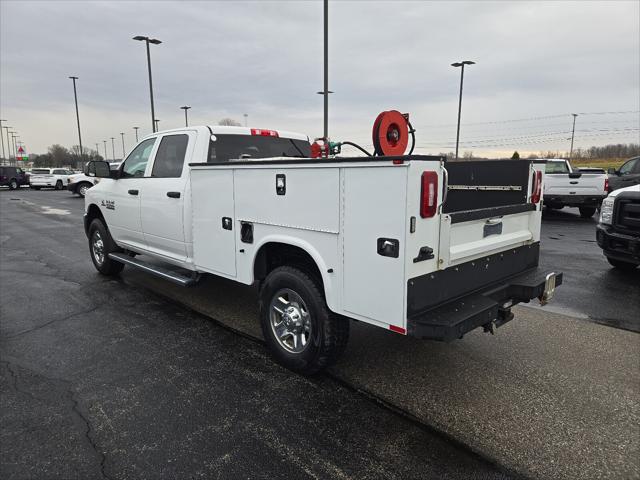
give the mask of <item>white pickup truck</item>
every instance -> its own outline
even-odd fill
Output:
[[[68,182],[68,178],[75,173],[73,171],[61,168],[33,168],[29,178],[30,187],[37,190],[44,188],[54,188],[57,190],[61,190],[65,188]]]
[[[91,258],[97,270],[106,275],[117,275],[126,264],[185,286],[193,284],[204,274],[213,274],[245,284],[259,283],[260,320],[265,339],[276,359],[290,369],[310,375],[332,363],[346,346],[351,318],[401,334],[445,341],[453,340],[480,326],[489,332],[512,319],[511,306],[538,298],[544,305],[562,281],[562,273],[538,270],[544,164],[525,160],[447,163],[442,156],[387,156],[310,158],[309,137],[288,132],[237,127],[201,126],[160,132],[147,136],[133,149],[116,172],[110,172],[106,162],[89,162],[86,173],[102,179],[86,193],[84,222]]]
[[[564,159],[547,159],[545,168],[544,205],[552,209],[560,209],[566,206],[579,208],[580,213],[583,218],[591,218],[608,194],[608,177],[606,173],[588,173],[574,170],[569,162]]]

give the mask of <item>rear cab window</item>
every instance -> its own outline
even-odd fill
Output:
[[[156,153],[151,176],[162,178],[176,178],[181,177],[189,138],[188,134],[176,134],[174,135],[166,135],[162,137],[160,144]]]
[[[554,161],[552,162],[547,162],[545,168],[545,174],[566,174],[570,173],[566,162],[560,162]]]
[[[256,135],[218,134],[211,135],[207,162],[212,163],[225,162],[231,160],[246,160],[264,158],[281,157],[310,158],[310,145],[308,141],[288,138]]]
[[[49,169],[35,168],[31,170],[31,174],[49,174],[50,172],[50,170]]]

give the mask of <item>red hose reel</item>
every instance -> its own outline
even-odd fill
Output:
[[[373,126],[372,136],[375,153],[375,155],[394,156],[400,156],[404,154],[408,145],[409,135],[409,131],[408,114],[403,114],[395,110],[381,112],[376,119]]]

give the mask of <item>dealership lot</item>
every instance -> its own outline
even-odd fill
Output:
[[[553,303],[546,308],[518,307],[515,320],[497,331],[494,337],[477,331],[452,345],[419,341],[355,323],[346,356],[328,374],[309,381],[274,365],[259,342],[255,289],[212,278],[187,291],[128,269],[119,281],[106,280],[95,273],[89,259],[81,219],[83,201],[64,192],[0,191],[2,319],[2,470],[5,477],[44,476],[49,472],[93,478],[203,476],[375,478],[381,477],[498,478],[508,475],[574,478],[596,477],[625,478],[640,476],[639,453],[640,272],[625,274],[611,269],[595,243],[595,219],[582,220],[572,208],[544,215],[541,264],[566,273]]]

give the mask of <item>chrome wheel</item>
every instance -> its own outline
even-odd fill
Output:
[[[13,180],[10,183],[10,189],[13,190],[17,189],[18,187],[17,181]]]
[[[278,291],[273,297],[270,303],[269,312],[271,329],[276,339],[282,348],[291,353],[300,353],[304,351],[308,345],[311,338],[311,319],[309,311],[305,303],[297,293],[290,289],[285,288]]]
[[[92,252],[95,260],[98,265],[102,265],[105,259],[104,244],[103,240],[99,232],[95,230],[92,240]]]
[[[83,197],[85,196],[88,189],[87,185],[85,184],[84,184],[80,186],[78,190],[78,193]]]

